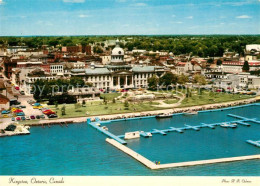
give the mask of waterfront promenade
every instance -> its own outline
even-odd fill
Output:
[[[86,122],[87,118],[91,118],[92,121],[94,121],[96,116],[100,118],[100,120],[112,120],[116,119],[129,118],[147,116],[156,115],[164,113],[174,114],[175,113],[180,113],[190,111],[198,111],[214,109],[218,109],[222,108],[235,106],[248,104],[253,103],[260,100],[260,96],[257,96],[257,97],[244,100],[233,101],[229,102],[212,104],[196,106],[187,107],[179,108],[173,108],[160,110],[148,111],[130,113],[116,114],[107,115],[89,116],[73,118],[69,118],[51,119],[40,120],[38,123],[36,120],[34,124],[34,122],[26,124],[24,125],[35,126],[48,125],[66,123],[66,124],[73,123],[79,123]],[[3,123],[1,124],[0,125],[0,129],[4,129],[11,123]]]
[[[179,108],[173,108],[160,110],[150,111],[136,112],[132,113],[114,114],[108,115],[90,116],[74,118],[50,119],[52,120],[42,120],[38,123],[35,123],[27,124],[32,126],[37,125],[46,125],[50,124],[67,123],[79,123],[86,122],[87,118],[91,118],[92,121],[94,121],[96,116],[100,118],[100,120],[111,120],[115,119],[128,118],[145,116],[156,115],[164,113],[169,113],[171,114],[176,113],[180,113],[190,111],[208,110],[213,109],[228,107],[253,103],[260,100],[260,96],[254,98],[243,100],[229,102],[212,104],[196,106]]]

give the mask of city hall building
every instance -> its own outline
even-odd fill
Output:
[[[112,51],[111,56],[111,60],[109,64],[102,67],[96,67],[94,63],[92,63],[90,68],[84,69],[75,69],[71,70],[71,76],[81,77],[87,82],[91,82],[95,88],[109,90],[124,88],[126,89],[135,88],[144,88],[148,86],[147,80],[154,75],[160,76],[165,73],[166,70],[165,67],[157,66],[144,66],[142,63],[138,65],[132,66],[127,64],[124,60],[124,50],[119,46],[119,42],[117,39],[116,46]]]

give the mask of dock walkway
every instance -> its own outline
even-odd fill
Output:
[[[147,167],[154,170],[159,169],[169,168],[180,167],[190,166],[201,165],[218,163],[231,162],[236,161],[249,160],[256,159],[260,159],[260,154],[256,155],[243,156],[226,158],[212,159],[208,160],[204,160],[185,162],[176,163],[162,164],[158,165],[141,155],[129,148],[124,145],[121,144],[115,140],[107,138],[106,141],[123,152],[127,154],[143,164]]]

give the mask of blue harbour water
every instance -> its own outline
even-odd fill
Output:
[[[30,127],[31,134],[24,136],[17,136],[0,138],[0,175],[115,175],[124,176],[129,175],[133,176],[137,175],[158,176],[260,176],[260,160],[253,160],[195,166],[157,170],[151,170],[124,153],[109,144],[105,142],[105,136],[85,123],[68,125],[68,128],[57,125],[43,128],[41,127]],[[199,131],[187,130],[183,133],[171,132],[164,136],[155,133],[152,138],[143,138],[132,140],[128,140],[127,146],[141,154],[152,161],[159,161],[162,163],[169,163],[189,161],[247,155],[260,154],[260,148],[256,147],[245,142],[247,139],[256,140],[260,140],[260,124],[252,123],[250,127],[240,125],[235,129],[216,127],[216,129],[203,128]],[[250,118],[256,118],[260,121],[260,106],[251,106],[222,111],[201,113],[191,116],[176,115],[171,118],[158,120],[154,118],[137,120],[114,122],[106,125],[113,134],[120,135],[132,131],[149,131],[153,129],[165,129],[169,127],[182,127],[186,124],[193,125],[198,125],[201,123],[214,123],[218,122],[239,120],[226,115],[230,113]]]

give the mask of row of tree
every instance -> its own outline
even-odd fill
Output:
[[[192,80],[189,79],[189,77],[183,74],[179,75],[176,75],[170,72],[168,72],[163,75],[163,76],[159,78],[156,76],[155,75],[149,78],[148,79],[148,83],[149,89],[155,90],[156,89],[160,86],[164,88],[169,86],[176,85],[177,83],[181,85],[185,85],[186,83],[191,82],[202,85],[205,85],[207,82],[204,76],[198,74],[193,76]]]
[[[74,36],[40,37],[0,37],[0,45],[3,44],[11,46],[24,45],[33,48],[38,48],[43,45],[56,46],[58,45],[63,46],[75,46],[76,44],[80,44],[84,45],[91,44],[98,42],[98,44],[94,50],[98,53],[102,52],[100,48],[104,46],[104,41],[118,38],[121,40],[125,40],[126,44],[121,43],[121,47],[122,47],[128,50],[139,49],[144,49],[148,51],[152,50],[154,51],[159,50],[159,51],[163,50],[172,52],[178,55],[178,54],[193,53],[191,54],[203,57],[212,56],[222,56],[224,51],[226,50],[242,54],[247,44],[260,44],[260,35],[238,36],[219,35],[199,36],[173,36],[169,35],[170,36],[104,36]]]
[[[64,79],[44,80],[39,80],[35,81],[32,87],[32,90],[34,97],[35,100],[40,101],[48,100],[49,104],[60,103],[58,104],[65,103],[74,103],[76,102],[76,98],[74,96],[68,95],[68,91],[74,88],[81,88],[85,86],[91,87],[92,86],[91,82],[86,84],[81,78],[75,77],[73,77],[69,79]]]

